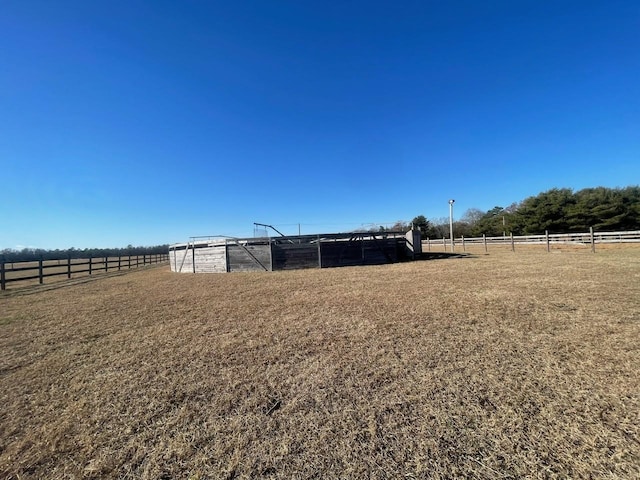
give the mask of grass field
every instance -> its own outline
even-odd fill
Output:
[[[0,478],[141,478],[145,479],[292,478],[640,478],[640,249],[628,247],[589,253],[508,252],[383,266],[263,273],[203,275],[173,274],[165,266],[75,283],[7,291],[0,298]]]

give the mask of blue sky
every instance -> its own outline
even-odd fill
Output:
[[[3,1],[0,13],[0,248],[114,247],[180,242],[194,235],[252,236],[254,221],[276,225],[287,233],[311,233],[353,230],[365,224],[409,220],[420,213],[433,220],[448,216],[448,198],[456,198],[454,217],[459,218],[466,209],[505,206],[554,187],[620,187],[640,184],[640,3],[636,1],[339,1],[59,1]]]

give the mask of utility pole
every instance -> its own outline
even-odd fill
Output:
[[[453,234],[453,205],[455,201],[454,199],[449,199],[450,213],[449,217],[450,223],[450,231],[451,251],[453,252],[455,248],[455,246]]]

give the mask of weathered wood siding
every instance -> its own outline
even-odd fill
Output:
[[[297,244],[272,244],[273,262],[273,270],[285,270],[294,269],[315,268],[319,268],[318,253],[318,248],[317,244]]]
[[[214,246],[203,248],[196,248],[195,253],[196,273],[225,273],[227,270],[225,245]]]
[[[191,246],[187,249],[178,249],[170,252],[171,264],[171,269],[176,272],[183,273],[193,273],[193,249]]]
[[[268,271],[272,270],[271,265],[271,260],[270,245],[253,245],[241,246],[230,243],[227,247],[227,252],[228,272],[256,271]]]
[[[381,239],[377,240],[366,240],[327,242],[321,245],[322,267],[334,267],[356,265],[369,265],[390,263],[398,261],[398,241],[395,239]]]

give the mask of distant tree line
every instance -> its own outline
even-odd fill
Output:
[[[25,248],[21,250],[7,249],[0,251],[0,258],[7,262],[35,261],[40,259],[47,260],[53,260],[62,259],[70,257],[73,259],[95,257],[112,257],[134,255],[150,255],[168,252],[168,244],[147,247],[129,245],[124,248],[90,248],[78,249],[74,248],[66,249],[41,249]]]
[[[586,232],[592,227],[597,231],[617,231],[640,230],[640,185],[621,188],[610,188],[600,187],[583,189],[576,192],[567,188],[555,188],[528,198],[519,203],[514,203],[506,207],[497,206],[485,212],[475,208],[467,210],[460,220],[454,222],[454,236],[478,237],[484,234],[488,236],[543,234],[546,230],[550,233],[573,233]],[[429,220],[420,214],[409,223],[398,222],[394,227],[399,226],[410,228],[412,224],[421,231],[423,237],[434,238],[449,237],[449,218],[445,217]]]

